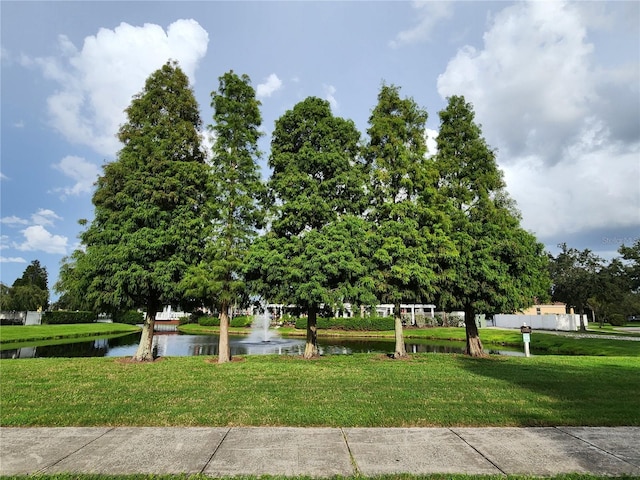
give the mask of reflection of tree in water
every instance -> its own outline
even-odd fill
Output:
[[[36,357],[101,357],[105,356],[109,348],[108,340],[104,339],[92,340],[94,341],[57,345],[40,346],[36,348]]]
[[[135,333],[108,339],[94,339],[89,341],[65,344],[31,347],[0,351],[0,358],[67,357],[131,356],[138,345],[140,334]],[[318,346],[323,355],[367,353],[389,353],[394,351],[394,339],[382,340],[367,338],[320,337],[318,341]],[[197,336],[173,334],[167,334],[164,352],[157,352],[161,355],[182,356],[203,355],[218,356],[218,336]],[[303,355],[298,343],[304,344],[304,339],[288,339],[282,344],[271,342],[256,344],[246,344],[247,337],[231,337],[232,355],[270,354]],[[407,353],[430,353],[459,354],[464,353],[464,342],[449,342],[414,339],[406,339],[405,344]],[[490,354],[503,354],[506,349],[502,346],[499,351],[490,350]]]

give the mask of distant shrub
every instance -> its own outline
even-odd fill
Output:
[[[253,316],[237,316],[232,318],[230,322],[230,326],[233,327],[249,327],[252,325],[254,318]]]
[[[198,324],[201,326],[220,326],[220,322],[218,316],[213,317],[215,316],[203,315],[205,316],[200,316],[198,319]]]
[[[298,318],[293,316],[289,314],[283,314],[279,321],[283,323],[284,324],[292,325],[292,326],[296,324]]]
[[[42,316],[42,324],[48,324],[52,325],[57,324],[74,324],[93,323],[97,321],[97,316],[94,312],[84,311],[45,311]]]
[[[117,313],[112,316],[113,322],[131,325],[143,324],[144,320],[144,314],[135,310],[130,310],[126,311]]]
[[[179,325],[182,325],[186,324],[195,323],[192,319],[192,317],[190,316],[183,316],[178,319],[179,321]]]
[[[621,314],[613,314],[609,316],[608,321],[611,325],[616,326],[624,326],[626,322],[624,316]]]
[[[393,317],[364,317],[342,318],[331,318],[317,317],[317,327],[320,329],[335,329],[351,331],[385,331],[394,330],[395,326]],[[307,317],[297,319],[295,325],[297,329],[307,329]]]
[[[238,316],[232,318],[230,322],[230,327],[251,327],[253,320],[253,316]],[[220,326],[220,321],[218,316],[212,316],[206,315],[204,316],[200,316],[197,321],[199,325],[204,326]]]

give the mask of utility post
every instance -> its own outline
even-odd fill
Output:
[[[532,330],[531,326],[527,326],[524,322],[522,326],[520,329],[523,336],[523,340],[524,346],[525,357],[530,357],[530,348],[529,350],[531,334]]]

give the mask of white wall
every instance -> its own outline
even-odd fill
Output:
[[[494,322],[496,327],[519,329],[524,323],[534,329],[572,331],[577,331],[580,327],[580,316],[576,314],[550,315],[515,315],[499,314],[494,316]],[[587,318],[585,314],[583,319],[585,327],[587,324]]]

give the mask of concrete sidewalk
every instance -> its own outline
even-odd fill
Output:
[[[598,475],[640,475],[640,427],[450,428],[273,428],[261,427],[207,428],[195,427],[147,428],[111,427],[63,428],[6,428],[0,428],[0,475],[71,473],[127,474],[134,473],[159,474],[181,473],[188,474],[202,473],[211,476],[254,475],[306,475],[318,477],[404,473],[423,474],[437,473],[550,475],[565,473],[588,473]]]

